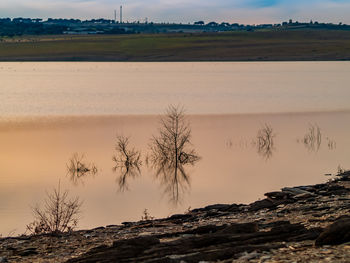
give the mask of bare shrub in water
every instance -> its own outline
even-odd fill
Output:
[[[153,215],[152,217],[148,211],[148,209],[144,209],[143,214],[141,217],[141,221],[147,221],[152,220],[154,219]]]
[[[57,189],[55,188],[52,193],[47,193],[47,197],[43,207],[38,206],[38,205],[33,208],[33,212],[35,220],[27,226],[27,230],[32,234],[45,234],[43,233],[56,234],[74,230],[78,223],[78,217],[81,208],[82,202],[79,201],[79,198],[69,199],[68,196],[68,191],[61,191],[60,184],[59,184]]]
[[[174,106],[169,106],[165,116],[161,118],[161,125],[158,136],[153,136],[151,146],[150,144],[151,152],[149,157],[149,161],[156,170],[156,176],[160,178],[161,182],[165,187],[165,191],[171,194],[171,200],[175,203],[179,202],[180,189],[186,188],[189,184],[189,177],[184,168],[186,164],[194,165],[200,158],[191,146],[191,133],[190,124],[186,120],[183,108]]]
[[[118,181],[119,185],[119,189],[122,191],[128,188],[127,185],[127,177],[135,177],[141,174],[140,167],[142,164],[141,157],[141,153],[133,148],[131,150],[129,147],[129,137],[121,136],[117,136],[117,140],[116,149],[117,153],[111,158],[115,162],[115,166],[113,167],[113,171],[117,171],[119,168],[120,174]]]
[[[191,144],[191,133],[190,124],[186,121],[184,112],[183,108],[178,107],[174,106],[169,106],[166,113],[165,117],[161,118],[161,127],[159,130],[159,136],[153,136],[151,148],[151,161],[158,160],[165,160],[173,163],[176,168],[179,164],[195,163],[199,158],[194,149],[188,149]]]

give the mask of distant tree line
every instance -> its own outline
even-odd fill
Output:
[[[7,36],[9,37],[27,35],[33,35],[56,34],[62,34],[67,28],[66,26],[57,24],[53,25],[49,25],[37,22],[28,22],[27,20],[23,20],[13,19],[12,21],[9,19],[0,19],[0,36]]]
[[[277,24],[242,25],[244,24],[223,22],[220,23],[213,21],[206,23],[203,21],[197,21],[193,23],[184,24],[180,23],[159,23],[134,21],[121,23],[117,21],[102,18],[98,19],[85,20],[75,19],[51,18],[45,20],[38,18],[20,18],[0,18],[0,36],[7,36],[36,35],[59,34],[122,34],[145,33],[185,33],[208,32],[241,31],[270,30],[311,30],[315,29],[328,30],[350,30],[350,26],[342,23],[335,24],[331,23],[320,23],[316,21],[304,22],[295,22],[291,20]]]

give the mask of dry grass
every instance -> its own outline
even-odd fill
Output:
[[[260,32],[237,32],[210,34],[186,34],[122,35],[71,36],[29,36],[20,38],[6,39],[0,42],[0,60],[5,61],[25,60],[36,61],[45,61],[49,60],[58,61],[210,61],[214,60],[221,61],[252,61],[315,60],[350,60],[350,31],[312,30],[314,31],[282,31]]]
[[[82,203],[80,202],[78,198],[70,199],[68,197],[68,191],[61,191],[60,185],[59,183],[58,188],[54,189],[52,193],[47,193],[47,197],[44,202],[43,208],[38,205],[33,208],[33,212],[35,220],[26,227],[28,231],[33,234],[42,234],[47,233],[52,234],[56,234],[68,231],[72,231],[76,227],[78,223],[78,217]]]

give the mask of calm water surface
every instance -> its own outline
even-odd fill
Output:
[[[32,220],[31,206],[42,201],[46,193],[55,187],[60,180],[62,186],[84,201],[79,228],[86,228],[140,219],[145,208],[155,217],[163,217],[193,208],[215,203],[247,203],[263,197],[263,193],[287,186],[324,182],[328,179],[324,174],[336,172],[339,165],[345,168],[350,168],[350,113],[348,109],[350,70],[350,63],[292,63],[0,63],[0,71],[2,82],[0,89],[0,164],[0,233],[6,235],[12,231],[16,234],[24,233],[25,225]],[[189,178],[189,182],[178,181],[179,195],[174,203],[174,182],[163,180],[146,160],[152,135],[157,135],[159,126],[159,116],[170,103],[184,105],[188,113],[188,120],[192,129],[192,146],[201,158],[197,163],[183,167]],[[119,183],[123,170],[113,170],[116,139],[117,134],[130,135],[130,145],[141,152],[142,165],[139,172],[126,178],[126,183],[122,191]],[[74,153],[82,154],[87,165],[95,164],[98,170],[96,174],[88,174],[73,181],[66,167]],[[258,147],[258,136],[266,125],[272,129],[273,145],[269,149]],[[274,112],[269,114],[256,114],[260,112]],[[323,110],[317,113],[302,112]]]
[[[334,110],[347,108],[350,91],[348,87],[350,68],[350,62],[303,62],[215,63],[59,63],[0,63],[1,86],[0,91],[0,111],[2,116],[45,115],[89,115],[112,114],[159,114],[170,104],[182,103],[191,114],[285,112],[327,110]]]

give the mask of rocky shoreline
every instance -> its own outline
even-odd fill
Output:
[[[54,236],[48,235],[9,237],[0,239],[0,262],[139,262],[283,262],[350,262],[350,172],[345,172],[336,179],[323,184],[287,188],[265,194],[266,198],[247,205],[237,204],[218,204],[192,210],[185,214],[179,214],[163,219],[145,220],[137,222],[126,222],[121,225],[111,225],[88,230],[81,230]]]

